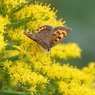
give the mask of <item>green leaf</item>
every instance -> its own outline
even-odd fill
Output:
[[[18,60],[18,55],[16,56],[10,57],[8,58],[0,59],[0,62],[5,62],[3,61],[9,60],[13,61]],[[1,95],[1,94],[0,93],[0,95]]]
[[[32,95],[30,93],[26,92],[17,92],[5,91],[0,90],[0,95]]]
[[[29,22],[31,19],[31,17],[27,17],[29,18],[22,19],[18,21],[14,22],[12,22],[12,23],[7,25],[7,26],[16,28],[21,26],[24,25],[25,25],[25,23]]]

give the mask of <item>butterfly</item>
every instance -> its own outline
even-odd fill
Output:
[[[36,30],[35,31],[34,33],[30,32],[24,32],[25,35],[36,42],[44,48],[45,50],[50,51],[50,49],[60,42],[70,33],[71,29],[67,27],[62,26],[58,26],[54,28],[52,26],[48,25],[45,25],[40,27]]]

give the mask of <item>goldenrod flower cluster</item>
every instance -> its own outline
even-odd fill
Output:
[[[70,43],[66,44],[60,44],[56,46],[52,49],[52,54],[56,57],[60,58],[61,59],[65,59],[65,60],[69,58],[81,58],[81,54],[80,56],[82,50],[79,48],[78,44],[74,43]]]
[[[78,69],[77,67],[70,66],[68,62],[67,64],[63,63],[64,64],[55,61],[59,59],[58,58],[62,60],[67,60],[71,58],[81,58],[81,54],[82,50],[80,48],[77,43],[74,43],[60,44],[52,48],[50,52],[45,52],[37,43],[30,39],[26,37],[23,33],[24,31],[28,31],[35,32],[35,28],[36,29],[40,26],[47,24],[51,25],[55,27],[59,25],[64,26],[66,22],[61,19],[58,20],[57,18],[55,9],[50,7],[50,4],[46,4],[37,2],[33,3],[30,4],[29,0],[1,0],[0,3],[0,55],[0,85],[0,92],[1,90],[3,94],[8,93],[12,94],[11,93],[19,95],[19,92],[24,94],[25,95],[29,94],[29,95],[33,94],[44,95],[95,95],[95,72],[94,74],[95,68],[95,64],[94,62],[90,63],[90,65],[89,66],[82,69]]]
[[[9,22],[7,15],[6,17],[3,17],[1,14],[0,16],[0,53],[4,47],[5,47],[6,43],[4,40],[4,36],[3,35],[5,27],[5,24],[6,26]]]
[[[4,9],[1,9],[5,16],[7,14],[13,15],[14,14],[10,14],[14,12],[14,10],[16,10],[24,4],[28,2],[25,0],[0,0],[0,7],[3,8],[4,6]]]

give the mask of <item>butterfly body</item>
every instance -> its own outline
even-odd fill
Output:
[[[36,42],[44,48],[45,50],[50,51],[51,48],[61,41],[68,35],[71,30],[71,29],[66,27],[60,26],[53,28],[53,27],[49,25],[46,25],[39,27],[34,33],[30,32],[24,32],[25,35]]]

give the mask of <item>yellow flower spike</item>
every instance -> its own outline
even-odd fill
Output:
[[[23,62],[19,61],[18,61],[14,63],[11,62],[11,65],[9,66],[4,67],[8,70],[8,72],[10,75],[12,81],[16,81],[17,83],[20,82],[25,85],[32,85],[30,86],[34,85],[43,84],[47,84],[48,82],[47,78],[46,78],[41,75],[36,73],[37,72],[32,72],[32,70],[31,70],[29,65]],[[5,62],[4,62],[3,65],[7,63]],[[8,61],[7,62],[8,64]]]
[[[56,18],[56,10],[54,13],[54,9],[52,9],[51,10],[50,5],[45,5],[38,3],[33,4],[35,5],[32,4],[28,6],[29,5],[26,6],[18,12],[16,14],[15,12],[15,17],[18,21],[20,19],[24,19],[30,17],[31,17],[31,19],[27,24],[27,28],[30,30],[34,30],[38,28],[38,26],[44,25],[45,24],[49,24],[53,26],[64,25],[65,24],[65,20],[63,23],[62,20],[63,19],[56,20],[57,16]]]
[[[94,73],[95,67],[95,62],[90,62],[88,66],[89,67],[85,67],[84,66],[83,71],[87,73],[93,73],[91,74],[95,75],[95,71]]]
[[[50,9],[50,4],[45,4],[37,2],[34,3],[36,4],[25,5],[23,4],[27,3],[27,0],[2,0],[0,1],[1,7],[0,5],[1,9],[4,9],[4,16],[7,14],[8,16],[4,17],[4,19],[1,15],[0,18],[0,22],[1,20],[0,27],[1,25],[0,32],[0,41],[2,45],[0,47],[0,52],[7,44],[4,52],[9,51],[10,55],[5,55],[0,58],[4,60],[8,59],[7,61],[3,62],[0,66],[0,76],[3,75],[0,78],[1,81],[5,83],[2,84],[7,84],[8,88],[5,86],[7,85],[2,85],[2,89],[3,88],[10,89],[10,92],[12,92],[13,88],[10,83],[14,83],[13,86],[17,88],[13,91],[17,91],[22,88],[22,92],[28,91],[32,94],[44,94],[48,95],[50,94],[52,95],[56,93],[64,95],[95,95],[95,84],[94,82],[95,78],[94,67],[95,67],[94,63],[86,68],[84,68],[81,70],[75,67],[71,66],[67,64],[61,65],[50,57],[55,56],[62,59],[76,58],[80,58],[81,56],[81,51],[82,51],[76,43],[60,44],[52,48],[51,53],[52,54],[43,51],[37,43],[28,38],[23,34],[25,28],[26,31],[35,32],[35,29],[42,25],[48,24],[54,26],[52,27],[60,26],[58,25],[64,26],[66,21],[62,21],[62,19],[57,20],[56,12],[57,12],[54,8]],[[3,35],[5,28],[6,30],[6,35]],[[5,38],[8,40],[5,44],[4,39]],[[13,51],[17,50],[17,54]],[[10,25],[9,19],[12,23]],[[13,15],[10,14],[14,13],[13,14]]]
[[[8,18],[8,17],[7,15],[4,19],[1,15],[0,18],[0,33],[3,33],[5,28],[7,28],[4,26],[10,23],[10,22]]]
[[[62,79],[68,82],[71,81],[71,78],[73,82],[78,82],[78,83],[82,81],[85,81],[83,82],[87,83],[89,79],[89,76],[86,75],[82,72],[76,68],[72,67],[68,65],[64,65],[62,66],[58,63],[57,63],[50,65],[45,67],[45,65],[42,69],[45,74],[47,74],[47,76],[51,79]],[[89,85],[91,83],[89,80]],[[76,73],[77,71],[77,75]]]
[[[18,41],[22,41],[27,40],[27,39],[23,33],[24,32],[23,27],[19,27],[21,28],[11,29],[6,32],[8,32],[8,36],[12,38],[12,40]]]
[[[4,18],[1,16],[0,17],[0,53],[4,47],[5,47],[6,43],[4,40],[4,38],[3,34],[6,27],[4,26],[10,23],[7,16]]]
[[[27,0],[1,0],[0,2],[2,5],[3,8],[4,6],[4,9],[8,14],[11,13],[11,12],[13,9],[18,7],[19,5],[19,7],[23,4],[27,3]],[[2,2],[3,2],[3,3],[2,4]],[[5,7],[5,6],[6,6],[7,7]]]
[[[31,66],[35,66],[33,67],[35,71],[40,71],[42,67],[43,69],[44,66],[48,66],[52,63],[51,60],[50,56],[47,52],[43,52],[40,48],[36,47],[39,48],[33,51],[33,48],[32,51],[28,52],[30,51],[27,51],[28,58],[29,58],[31,63],[30,64]],[[41,55],[41,59],[40,57]]]
[[[80,85],[77,83],[71,82],[73,83],[67,83],[63,81],[59,81],[61,82],[58,82],[59,90],[60,93],[66,95],[95,95],[95,92],[93,88],[89,88],[85,85]],[[69,85],[68,86],[68,84],[69,84]]]
[[[65,59],[65,60],[69,58],[81,58],[81,53],[82,51],[76,43],[69,43],[65,44],[60,44],[54,47],[54,49],[53,47],[51,51],[52,55],[57,57],[61,59]]]
[[[59,81],[58,83],[59,91],[61,94],[68,95],[76,95],[74,94],[79,95],[90,95],[90,93],[93,95],[95,94],[94,90],[91,84],[92,83],[90,75],[86,74],[80,70],[78,70],[78,68],[69,67],[65,65],[64,67],[63,65],[64,70],[63,68],[64,72],[63,70],[63,76],[62,74],[63,78],[64,81]],[[76,73],[77,71],[77,75]]]
[[[95,80],[95,62],[90,62],[88,66],[89,67],[85,67],[82,69],[84,73],[88,74],[90,77],[90,81],[93,81]],[[93,84],[95,82],[91,83]],[[94,85],[94,87],[95,87],[95,86]]]
[[[36,86],[37,85],[34,85],[27,90],[30,91],[31,93],[31,95],[34,95],[34,92],[36,94],[37,93]]]
[[[1,64],[5,67],[2,68],[4,69],[8,68],[9,69],[12,64],[12,62],[7,60],[8,61],[6,61]]]
[[[4,40],[4,35],[3,37],[1,33],[0,36],[0,52],[2,52],[2,48],[3,50],[6,44],[6,42]]]

